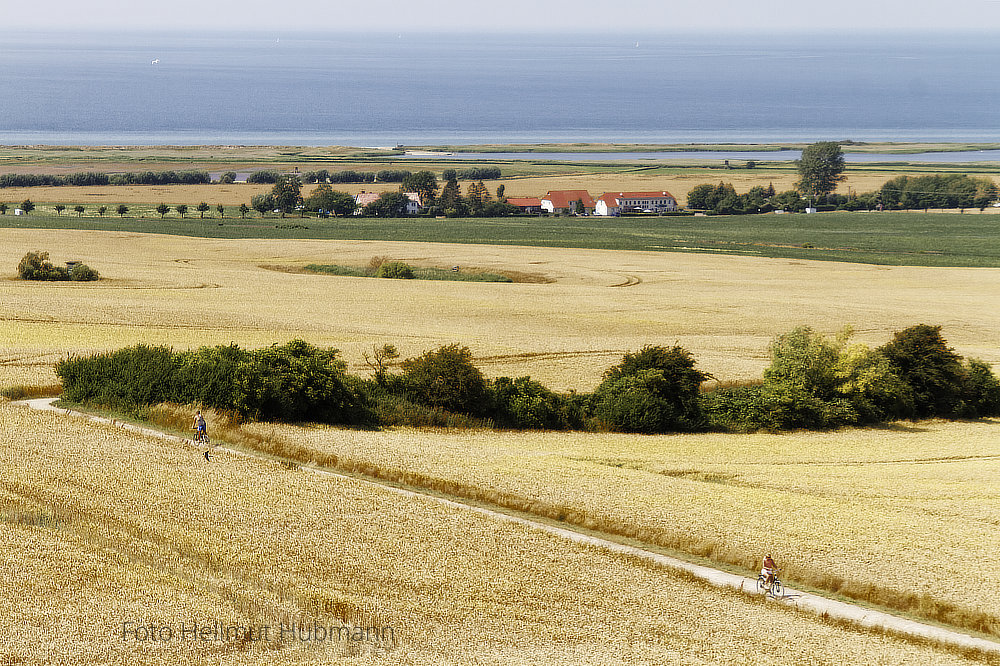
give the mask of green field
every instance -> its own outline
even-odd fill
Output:
[[[994,215],[897,212],[889,213],[835,213],[744,216],[640,218],[555,217],[480,219],[377,218],[325,219],[306,218],[188,219],[79,218],[72,216],[0,216],[0,227],[17,228],[80,229],[158,233],[213,238],[267,238],[414,241],[601,249],[715,253],[892,265],[955,267],[1000,267],[1000,217]]]

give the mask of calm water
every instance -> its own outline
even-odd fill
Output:
[[[747,142],[833,139],[919,141],[1000,141],[1000,41],[982,37],[875,36],[847,37],[640,35],[594,36],[525,36],[245,34],[114,34],[94,35],[6,34],[0,40],[0,144],[154,144],[173,143],[360,145],[569,141],[682,142]]]
[[[731,160],[735,163],[746,161],[792,161],[801,158],[801,151],[795,150],[775,151],[706,151],[608,152],[577,153],[563,152],[532,153],[524,152],[496,153],[461,152],[436,152],[416,151],[402,157],[423,160],[428,158],[478,160],[523,160],[598,161],[681,160],[705,160],[716,161]],[[878,153],[844,153],[845,161],[852,163],[891,162],[895,161],[952,163],[961,162],[985,162],[1000,161],[1000,150],[980,150],[976,151],[950,151],[898,154]]]

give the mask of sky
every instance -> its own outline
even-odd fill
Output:
[[[921,30],[941,32],[968,31],[997,31],[1000,26],[1000,0],[840,0],[834,3],[811,0],[549,0],[507,0],[481,3],[471,0],[168,0],[48,0],[40,3],[13,2],[4,7],[4,29],[111,30],[172,30],[177,29],[291,31],[297,30],[350,31],[573,32],[602,31],[612,32],[729,31],[880,31],[895,32]]]
[[[687,31],[874,31],[997,32],[1000,27],[1000,0],[839,0],[835,3],[800,0],[507,0],[481,3],[471,0],[153,0],[47,0],[41,3],[21,2],[4,3],[4,32],[14,29],[63,30],[170,30],[351,31],[572,32],[605,31],[614,33]]]

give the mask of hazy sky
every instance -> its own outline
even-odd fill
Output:
[[[507,0],[480,3],[472,0],[141,0],[47,0],[43,2],[4,2],[3,29],[26,28],[75,30],[116,29],[249,29],[269,31],[315,30],[466,31],[601,31],[623,33],[647,31],[762,30],[868,30],[891,31],[922,30],[947,31],[967,30],[997,32],[1000,27],[1000,0],[841,0],[832,3],[801,0]]]

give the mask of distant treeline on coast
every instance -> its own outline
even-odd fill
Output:
[[[65,175],[33,174],[0,174],[0,188],[47,186],[96,186],[119,185],[157,185],[180,184],[210,184],[211,179],[207,171],[189,170],[191,171],[153,171],[118,173],[82,172]]]

